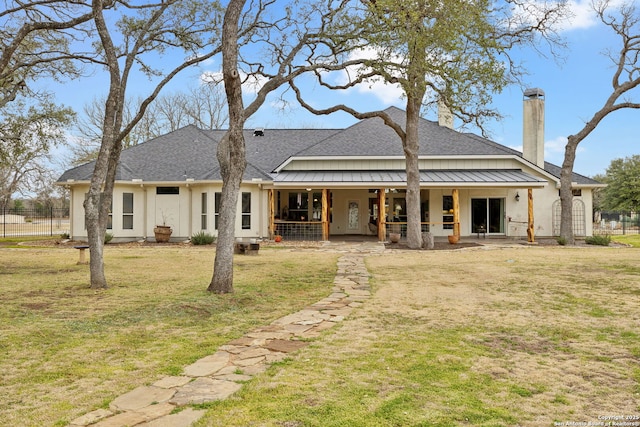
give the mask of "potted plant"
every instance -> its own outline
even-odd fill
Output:
[[[389,234],[389,238],[392,244],[393,243],[397,243],[400,241],[401,235],[400,225],[396,224],[392,224],[390,227]]]
[[[162,225],[157,225],[154,229],[154,234],[156,242],[160,243],[164,243],[169,242],[172,232],[172,227],[166,224],[167,218],[166,214],[162,211],[162,217],[163,221]]]

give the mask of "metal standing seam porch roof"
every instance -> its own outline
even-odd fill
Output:
[[[309,185],[333,187],[348,186],[390,186],[401,187],[406,185],[406,172],[402,170],[360,170],[346,171],[316,170],[314,171],[283,171],[272,175],[274,187],[302,186]],[[520,170],[428,170],[420,172],[420,181],[423,186],[434,187],[475,187],[479,186],[512,187],[529,187],[542,188],[549,182],[541,178],[535,177]]]

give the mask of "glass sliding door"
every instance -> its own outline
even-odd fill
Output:
[[[505,230],[504,220],[505,198],[478,198],[476,199],[471,199],[471,232],[475,233],[478,229],[483,228],[489,233],[503,234]]]
[[[505,233],[504,220],[504,214],[505,198],[489,198],[488,201],[488,222],[489,226],[488,231],[490,233]]]

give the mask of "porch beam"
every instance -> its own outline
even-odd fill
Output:
[[[529,187],[528,192],[528,222],[527,231],[528,243],[535,243],[534,229],[534,225],[533,194],[533,189]]]
[[[268,189],[268,210],[269,220],[268,227],[269,239],[275,239],[275,199],[274,195],[275,189]]]
[[[329,201],[329,189],[324,188],[326,189],[322,189],[321,202],[321,211],[322,233],[322,237],[323,241],[329,241],[329,211],[330,209],[328,201]]]
[[[460,237],[460,233],[459,212],[459,189],[452,189],[453,209],[453,219],[454,223],[453,230],[453,235]]]
[[[378,191],[377,204],[378,202],[378,238],[381,242],[386,240],[386,222],[385,224],[386,213],[385,209],[386,201],[385,189],[381,187]]]

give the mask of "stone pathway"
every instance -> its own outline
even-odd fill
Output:
[[[107,409],[100,409],[86,414],[72,421],[71,426],[119,427],[130,426],[161,427],[187,427],[202,417],[206,411],[192,409],[187,405],[223,400],[239,390],[244,382],[263,372],[273,363],[281,360],[308,344],[308,339],[318,337],[321,333],[341,321],[370,297],[369,275],[364,264],[364,254],[384,251],[384,245],[376,242],[353,244],[327,242],[319,249],[344,253],[338,261],[338,268],[334,283],[333,294],[299,311],[276,320],[270,324],[248,333],[244,336],[220,347],[215,354],[207,356],[184,368],[182,375],[165,377],[149,386],[141,386],[113,400]],[[187,407],[180,411],[175,410],[180,407]]]

